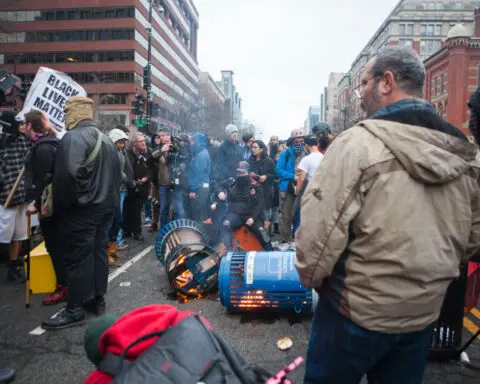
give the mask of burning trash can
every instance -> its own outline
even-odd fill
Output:
[[[155,243],[156,254],[158,259],[165,267],[168,279],[173,289],[186,296],[197,297],[207,293],[216,287],[218,279],[219,259],[215,252],[207,245],[208,237],[203,232],[200,224],[193,221],[183,219],[171,222],[164,227],[158,234]]]
[[[315,309],[318,299],[316,292],[306,288],[302,285],[295,267],[295,251],[267,251],[263,252],[230,252],[221,260],[219,278],[219,294],[221,302],[229,311],[243,312],[266,311],[293,311],[297,313],[305,312],[310,314]]]

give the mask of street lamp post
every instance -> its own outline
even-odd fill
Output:
[[[147,73],[148,78],[148,82],[147,87],[143,88],[147,91],[147,133],[149,133],[151,127],[152,117],[152,102],[153,96],[151,88],[152,86],[151,56],[152,54],[152,24],[153,12],[154,0],[150,0],[149,5],[149,17],[148,21],[149,25],[148,32],[148,56],[147,61],[148,75]],[[159,13],[164,13],[164,9],[159,5]]]

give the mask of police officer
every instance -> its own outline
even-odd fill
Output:
[[[222,224],[221,233],[222,241],[229,250],[232,246],[232,232],[245,224],[260,241],[265,250],[272,250],[271,240],[267,232],[264,227],[263,218],[263,211],[264,201],[262,188],[249,178],[249,162],[241,161],[236,171],[237,176],[230,189],[228,214]],[[213,203],[212,209],[215,209],[217,203]]]

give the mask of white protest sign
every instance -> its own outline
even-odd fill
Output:
[[[66,74],[46,67],[40,67],[37,73],[26,98],[23,109],[17,116],[17,120],[24,120],[24,115],[31,110],[38,110],[44,112],[49,119],[51,125],[56,131],[57,135],[61,137],[64,133],[65,127],[65,116],[64,111],[65,105],[68,99],[73,96],[87,96],[86,90]]]

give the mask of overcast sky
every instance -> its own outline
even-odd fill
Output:
[[[202,71],[208,71],[215,80],[220,80],[220,70],[229,69],[235,71],[234,82],[243,100],[243,116],[262,128],[266,138],[275,133],[286,138],[292,129],[302,127],[310,105],[319,105],[322,88],[327,85],[329,73],[347,71],[355,58],[398,2],[397,0],[204,0],[193,0],[200,14],[199,45],[199,66]]]

